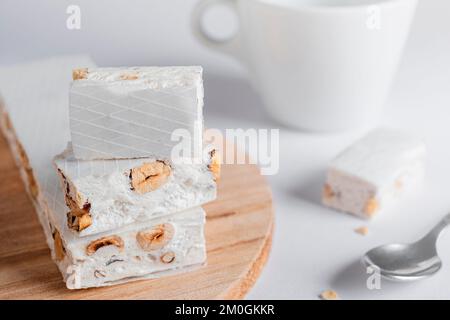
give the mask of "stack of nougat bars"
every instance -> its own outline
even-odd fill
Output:
[[[216,149],[203,143],[203,84],[201,67],[136,67],[132,68],[90,68],[74,69],[69,95],[70,140],[65,151],[54,157],[53,166],[59,181],[55,184],[65,200],[62,206],[48,204],[39,215],[54,259],[58,266],[69,289],[105,286],[139,279],[154,278],[193,270],[206,264],[206,249],[204,232],[205,212],[200,206],[215,199],[217,191],[216,183],[220,174],[220,162]],[[22,169],[26,164],[26,155],[17,141],[15,154],[21,156]],[[180,149],[181,143],[188,150],[178,157],[174,157],[174,149]],[[29,180],[28,186],[32,194],[32,184]]]

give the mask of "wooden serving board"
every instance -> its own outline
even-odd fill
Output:
[[[206,234],[208,257],[208,265],[194,272],[153,280],[144,280],[108,287],[77,290],[68,290],[62,280],[62,276],[52,260],[33,206],[26,193],[17,168],[4,138],[0,134],[0,176],[2,177],[0,185],[0,299],[236,299],[243,298],[257,279],[267,259],[270,250],[274,215],[270,190],[256,165],[223,165],[222,176],[218,186],[218,199],[204,207],[207,213]]]

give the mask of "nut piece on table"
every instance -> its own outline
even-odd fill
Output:
[[[86,79],[88,74],[88,68],[80,68],[78,69],[74,69],[72,72],[72,76],[73,80],[77,80]]]
[[[143,250],[147,251],[151,251],[160,249],[170,242],[174,235],[175,231],[173,225],[165,223],[167,224],[161,224],[151,229],[141,231],[137,233],[136,237],[137,241]]]
[[[320,298],[324,300],[339,300],[339,296],[337,294],[334,290],[325,290],[320,294]]]
[[[211,159],[211,163],[208,166],[209,169],[212,173],[214,177],[215,181],[217,181],[220,179],[221,169],[221,164],[220,157],[217,151],[215,149],[210,152]]]
[[[157,161],[150,163],[145,163],[141,166],[136,168],[131,169],[129,176],[131,180],[131,185],[132,189],[140,194],[144,194],[155,190],[162,186],[165,182],[166,183],[171,173],[171,167],[163,161]]]
[[[92,242],[86,247],[86,251],[87,255],[91,255],[95,253],[96,251],[102,247],[107,246],[113,245],[117,247],[119,250],[123,250],[124,246],[124,244],[123,239],[118,236],[115,235],[111,236],[103,237]]]
[[[175,261],[175,254],[172,252],[168,252],[164,254],[160,257],[161,262],[165,263],[166,264],[173,263],[171,262]]]
[[[364,226],[358,228],[357,227],[354,231],[359,234],[364,236],[368,234],[369,230],[368,227]]]

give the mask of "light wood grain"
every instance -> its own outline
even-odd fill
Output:
[[[273,224],[273,210],[270,190],[256,165],[224,165],[222,169],[222,177],[219,183],[218,199],[204,207],[207,213],[206,233],[208,256],[208,265],[194,272],[153,280],[145,280],[109,287],[71,291],[66,289],[56,265],[52,261],[40,226],[33,207],[26,194],[17,169],[3,137],[0,136],[0,173],[1,179],[0,192],[0,299],[236,299],[243,298],[257,279],[267,259],[270,250]]]

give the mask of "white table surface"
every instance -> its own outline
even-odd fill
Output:
[[[336,134],[308,134],[281,128],[280,137],[280,170],[277,175],[268,177],[273,191],[276,213],[276,225],[272,253],[259,281],[249,295],[248,299],[316,299],[322,290],[330,288],[336,290],[342,299],[450,299],[450,231],[439,239],[438,251],[444,263],[442,270],[435,277],[419,282],[403,284],[381,280],[381,290],[368,290],[366,286],[367,275],[359,260],[364,253],[372,247],[391,242],[409,242],[417,239],[430,229],[443,215],[450,211],[450,6],[448,2],[431,1],[420,5],[402,63],[386,107],[386,112],[380,124],[405,129],[423,137],[428,149],[427,175],[424,184],[414,192],[402,198],[396,206],[376,217],[369,222],[325,208],[320,205],[321,191],[327,163],[341,150],[362,135],[364,131]],[[205,82],[207,95],[207,125],[222,128],[270,128],[278,126],[261,112],[261,102],[245,80],[216,76],[207,74]],[[359,226],[369,226],[369,234],[364,237],[352,231]]]
[[[388,242],[407,242],[417,239],[436,223],[442,215],[450,211],[450,0],[427,0],[421,2],[397,77],[381,123],[409,130],[422,137],[427,144],[429,155],[427,176],[423,186],[400,201],[397,206],[368,222],[320,206],[320,195],[327,163],[341,150],[364,133],[363,131],[340,134],[307,134],[280,128],[280,170],[277,175],[268,177],[273,193],[276,212],[276,225],[272,251],[267,265],[248,298],[253,299],[315,299],[322,290],[332,288],[344,299],[388,299],[401,298],[410,299],[425,298],[450,299],[450,232],[440,238],[438,250],[444,262],[443,268],[435,277],[416,283],[401,284],[382,281],[382,289],[369,291],[366,287],[367,274],[359,262],[362,253],[373,247]],[[188,13],[195,0],[177,1],[180,11],[173,11],[172,21],[180,22],[180,34],[172,30],[166,30],[166,36],[158,46],[144,52],[149,58],[137,55],[135,50],[123,50],[112,54],[108,47],[115,48],[116,38],[105,38],[100,47],[95,41],[87,41],[87,50],[99,65],[142,64],[201,64],[205,67],[206,121],[208,127],[223,128],[276,128],[280,126],[266,117],[257,94],[250,88],[242,68],[232,60],[202,48],[191,36],[188,29]],[[0,10],[0,43],[9,43],[7,50],[0,50],[0,65],[56,53],[82,52],[80,44],[85,42],[83,37],[89,37],[89,29],[80,36],[66,38],[67,34],[53,26],[62,19],[48,14],[37,28],[25,18],[30,15],[38,15],[53,6],[54,1],[42,0],[36,10],[24,10],[18,3],[24,0],[3,0]],[[114,17],[119,1],[114,0],[110,10],[99,11],[98,2],[76,1],[103,13],[102,28],[94,28],[99,22],[90,19],[90,25],[97,33],[108,29],[103,25]],[[352,230],[365,225],[369,226],[369,235],[363,237]],[[155,13],[155,20],[149,19],[149,23],[160,24],[161,14],[168,10],[163,8]],[[148,42],[150,46],[157,35],[150,33]],[[181,36],[179,41],[170,41],[170,35]],[[185,52],[183,58],[177,57],[173,52]],[[131,29],[127,16],[123,25]],[[19,38],[13,33],[21,30]],[[123,31],[117,37],[125,37]]]

